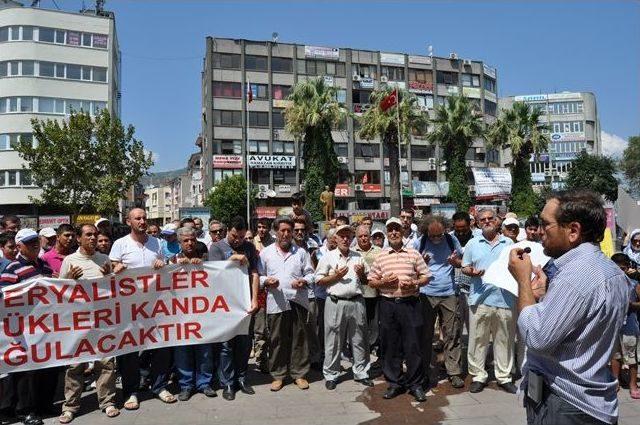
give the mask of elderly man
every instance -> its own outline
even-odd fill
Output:
[[[226,238],[213,244],[210,249],[208,260],[213,261],[233,261],[239,264],[248,266],[249,278],[248,284],[250,285],[252,301],[250,310],[247,314],[252,314],[258,310],[257,294],[259,287],[258,264],[258,254],[253,244],[245,240],[245,235],[247,231],[247,226],[243,217],[237,216],[231,220]],[[220,353],[220,361],[218,375],[223,391],[223,398],[229,401],[234,400],[236,389],[239,388],[243,393],[252,395],[256,393],[246,379],[248,366],[251,350],[252,334],[247,335],[237,335],[232,339],[221,344]]]
[[[197,391],[208,397],[215,397],[216,393],[211,386],[213,373],[212,368],[212,347],[209,343],[174,347],[175,366],[178,373],[178,382],[181,390],[178,396],[179,401],[187,401]],[[197,250],[196,230],[189,227],[183,227],[177,230],[177,234],[181,250],[172,260],[173,263],[185,265],[190,264],[201,265],[204,257]]]
[[[309,370],[309,339],[307,321],[309,304],[308,289],[314,282],[314,273],[309,254],[292,243],[294,225],[292,219],[282,217],[275,220],[273,226],[276,233],[276,242],[260,252],[260,286],[267,288],[267,321],[270,332],[269,339],[270,350],[269,367],[273,380],[270,391],[278,391],[282,388],[285,377],[289,374],[300,389],[308,389],[309,385],[305,378]]]
[[[496,216],[493,210],[483,208],[478,215],[478,220],[482,228],[482,235],[471,239],[465,247],[462,263],[462,272],[472,278],[470,295],[468,301],[470,309],[468,360],[468,372],[474,377],[469,392],[476,393],[481,392],[486,385],[488,374],[485,369],[486,355],[490,340],[493,339],[493,349],[495,376],[499,386],[508,393],[516,393],[517,389],[512,382],[511,372],[514,364],[515,332],[515,319],[513,313],[515,298],[511,293],[483,280],[482,276],[486,270],[513,241],[499,234]]]
[[[43,425],[40,415],[49,413],[53,408],[53,398],[56,390],[58,367],[14,373],[0,381],[0,411],[16,416],[26,425]],[[0,286],[10,286],[32,278],[40,276],[51,277],[53,273],[49,266],[38,257],[40,250],[39,236],[34,230],[26,228],[16,232],[15,241],[19,251],[15,260],[8,265],[0,277]]]
[[[365,303],[367,324],[366,328],[367,332],[367,340],[370,350],[378,345],[378,336],[379,332],[378,325],[378,291],[367,285],[363,285],[363,295]],[[353,249],[361,255],[366,265],[370,269],[375,259],[381,251],[379,247],[372,244],[370,233],[370,227],[366,224],[362,224],[356,228],[356,235],[357,243]]]
[[[389,386],[384,395],[384,399],[390,399],[402,394],[407,388],[418,402],[426,402],[426,395],[422,387],[424,379],[424,323],[419,296],[419,288],[427,284],[430,276],[429,268],[420,254],[412,248],[406,247],[403,238],[404,231],[403,223],[400,219],[393,217],[386,222],[387,236],[390,246],[383,249],[375,259],[368,277],[369,286],[379,289],[381,297],[379,306],[380,320],[380,338],[383,360],[383,372]],[[406,364],[406,372],[403,372],[403,359]]]
[[[111,272],[111,264],[108,256],[96,251],[98,230],[93,224],[84,224],[78,229],[77,238],[79,249],[74,253],[66,256],[62,263],[60,271],[60,279],[98,278],[103,277]],[[96,390],[100,409],[109,417],[119,416],[120,412],[115,406],[116,396],[116,372],[115,361],[113,357],[108,357],[93,362],[93,372],[97,373]],[[64,394],[65,400],[62,407],[62,413],[58,421],[63,424],[71,422],[80,410],[85,374],[89,364],[85,362],[68,366],[65,373]]]
[[[208,249],[210,249],[213,244],[222,240],[226,237],[227,229],[225,224],[217,220],[211,220],[209,226],[209,234],[210,238],[207,243]]]
[[[541,282],[546,283],[546,277],[539,268],[533,268],[529,256],[521,250],[511,250],[508,268],[518,283],[519,295],[517,306],[519,312],[518,325],[527,348],[523,385],[526,389],[525,404],[528,424],[616,424],[618,419],[617,382],[608,368],[615,342],[623,325],[629,301],[628,280],[624,272],[602,253],[598,244],[602,240],[607,220],[600,195],[590,192],[579,191],[559,193],[548,199],[540,217],[544,235],[542,241],[545,254],[552,257],[555,272],[549,283],[549,288],[542,301],[537,303],[532,287]]]
[[[323,256],[318,265],[315,277],[317,285],[327,287],[328,296],[325,303],[324,318],[325,358],[323,368],[323,372],[326,382],[325,386],[329,390],[335,390],[341,370],[340,364],[342,344],[345,340],[349,342],[353,356],[353,364],[352,369],[355,381],[367,386],[373,386],[373,382],[369,378],[368,374],[369,366],[369,352],[366,333],[366,311],[362,286],[366,285],[369,268],[360,254],[350,249],[351,242],[353,238],[353,229],[346,224],[336,229],[337,248]]]
[[[41,247],[41,257],[45,253],[49,251],[56,245],[57,235],[56,231],[50,227],[44,227],[39,232]]]
[[[517,218],[511,217],[506,217],[502,224],[502,234],[506,237],[512,240],[513,244],[518,242],[518,236],[520,232],[519,223]]]

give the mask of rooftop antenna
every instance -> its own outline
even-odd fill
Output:
[[[272,35],[272,42],[276,43],[278,42],[279,34],[277,32],[273,32]]]
[[[101,15],[104,11],[104,8],[105,0],[96,0],[96,7],[95,5],[97,15]]]
[[[428,45],[427,51],[428,49],[428,55],[431,57],[433,57],[433,47],[432,45]]]

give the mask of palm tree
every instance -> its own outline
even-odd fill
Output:
[[[416,96],[405,90],[398,90],[399,102],[397,106],[383,110],[380,105],[383,99],[389,96],[395,88],[385,87],[373,91],[370,96],[371,107],[360,118],[361,126],[358,134],[361,139],[369,140],[380,137],[387,148],[388,154],[390,178],[390,200],[392,216],[399,216],[400,210],[400,189],[401,191],[398,142],[398,113],[400,124],[400,144],[409,144],[411,134],[425,134],[428,123],[428,115],[420,110]]]
[[[525,102],[515,102],[510,109],[503,110],[497,121],[489,127],[486,137],[488,146],[503,149],[510,148],[512,158],[511,162],[512,186],[510,209],[516,213],[528,216],[537,212],[535,199],[536,195],[533,190],[529,163],[531,155],[545,151],[550,141],[548,135],[542,131],[547,127],[539,122],[542,112],[536,108],[532,109]]]
[[[471,204],[471,198],[469,194],[467,182],[467,173],[465,161],[466,154],[475,139],[483,135],[484,127],[481,116],[477,112],[474,106],[466,96],[453,96],[448,98],[447,103],[435,108],[435,117],[431,121],[433,129],[427,136],[428,140],[443,150],[443,157],[447,164],[446,175],[449,186],[449,199],[457,204],[458,210],[467,210]]]
[[[330,131],[340,122],[346,118],[347,113],[343,106],[337,101],[337,88],[326,85],[323,78],[316,79],[301,81],[296,85],[288,98],[293,103],[284,111],[285,121],[285,129],[298,140],[304,141],[305,187],[305,192],[307,200],[307,208],[316,220],[322,219],[322,209],[320,204],[319,197],[325,186],[335,187],[338,177],[339,163],[333,147],[334,142]]]

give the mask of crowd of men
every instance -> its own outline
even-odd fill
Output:
[[[614,318],[601,339],[600,355],[606,369],[572,369],[577,351],[536,337],[541,328],[562,327],[575,340],[594,344],[568,316],[573,308],[596,309],[591,301],[567,308],[548,321],[545,300],[558,297],[554,282],[568,279],[566,269],[582,260],[578,255],[596,255],[600,222],[584,211],[602,207],[592,198],[556,197],[556,208],[528,218],[522,227],[514,213],[501,217],[492,209],[482,209],[474,215],[457,211],[450,220],[431,214],[417,222],[414,209],[405,209],[382,224],[368,217],[350,225],[348,217],[335,217],[322,238],[316,233],[309,213],[304,208],[304,196],[294,195],[291,214],[272,220],[260,218],[253,232],[241,216],[226,223],[211,219],[205,231],[203,220],[186,218],[160,227],[148,224],[144,209],[133,209],[126,215],[130,233],[114,240],[110,222],[105,219],[76,228],[64,223],[55,229],[21,229],[18,217],[4,216],[0,237],[0,285],[11,285],[39,275],[66,278],[97,277],[139,267],[163,268],[166,264],[200,264],[204,261],[228,261],[247,269],[251,294],[251,332],[225,342],[148,350],[83,364],[11,374],[0,381],[0,411],[7,416],[15,416],[28,425],[42,424],[41,416],[54,412],[54,397],[60,375],[64,374],[64,398],[59,423],[70,423],[78,412],[86,380],[94,381],[100,408],[109,418],[121,414],[116,399],[116,374],[121,378],[124,410],[136,410],[140,404],[140,391],[149,389],[162,402],[187,401],[196,391],[213,398],[221,388],[224,400],[233,401],[237,392],[255,394],[246,374],[252,353],[259,371],[272,375],[271,391],[280,391],[290,380],[301,390],[309,389],[308,374],[312,368],[322,372],[327,390],[334,390],[343,378],[341,362],[349,360],[355,381],[369,388],[380,369],[388,385],[384,398],[390,399],[407,392],[418,402],[426,402],[429,389],[438,384],[439,377],[433,357],[434,347],[441,347],[446,374],[453,388],[466,387],[462,356],[467,356],[470,393],[482,392],[488,383],[487,352],[492,345],[493,371],[498,386],[509,394],[518,392],[514,382],[522,376],[531,383],[532,373],[563,378],[545,380],[549,394],[554,394],[595,422],[582,420],[578,423],[613,423],[617,415],[610,388],[623,369],[629,368],[629,388],[632,398],[640,398],[637,383],[638,318],[640,290],[635,282],[640,254],[640,229],[631,233],[625,251],[611,258],[619,267],[609,273],[625,284],[624,295],[613,284],[609,294],[621,294],[614,309],[624,320]],[[518,283],[527,282],[519,297],[484,280],[483,273],[513,244],[523,240],[541,244],[553,259],[544,267],[531,268],[527,279],[523,252],[509,262]],[[556,351],[557,358],[570,357],[559,370],[549,369],[545,350]],[[603,384],[578,395],[592,377]],[[539,405],[526,404],[532,415],[541,415]],[[180,386],[177,395],[170,392],[170,379]],[[463,327],[468,329],[468,347],[464,350]],[[577,237],[566,223],[579,223]],[[580,301],[592,295],[576,295]]]

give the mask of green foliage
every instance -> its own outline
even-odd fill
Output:
[[[211,218],[218,220],[224,223],[229,223],[233,217],[238,216],[246,217],[246,179],[241,175],[236,175],[223,179],[223,181],[213,188],[205,198],[203,204],[211,210]]]
[[[616,171],[615,163],[611,158],[603,156],[592,155],[582,152],[574,162],[568,173],[566,184],[568,189],[588,189],[605,196],[606,199],[613,202],[617,199],[617,193],[618,183],[614,175]]]
[[[398,216],[400,211],[400,175],[398,141],[398,114],[400,125],[400,144],[410,143],[410,134],[425,134],[428,126],[428,115],[419,109],[417,97],[412,93],[405,90],[398,90],[399,104],[384,111],[379,106],[382,100],[391,94],[394,88],[390,87],[384,87],[373,91],[370,96],[371,107],[364,113],[360,119],[361,126],[358,134],[361,139],[370,140],[380,137],[387,148],[388,153],[390,180],[390,193],[391,215]]]
[[[125,129],[119,119],[111,117],[107,110],[103,109],[94,122],[87,113],[73,113],[68,120],[60,122],[51,120],[41,121],[36,119],[32,120],[33,133],[36,141],[36,146],[27,141],[21,143],[16,148],[20,156],[29,164],[34,184],[42,188],[42,196],[32,200],[35,204],[55,206],[65,208],[74,215],[83,212],[95,212],[106,215],[114,215],[118,213],[118,201],[124,198],[127,192],[147,171],[153,164],[150,153],[145,152],[143,143],[134,137],[135,128],[130,125]]]
[[[627,148],[624,150],[623,157],[620,163],[620,167],[629,183],[632,190],[637,193],[640,193],[640,136],[633,136],[629,138]]]
[[[465,158],[468,149],[472,146],[473,140],[483,135],[484,127],[481,116],[477,112],[472,104],[466,96],[451,96],[445,105],[435,107],[435,118],[431,120],[434,129],[428,134],[427,138],[442,150],[444,159],[447,165],[446,176],[450,185],[448,200],[457,204],[459,210],[467,210],[472,202],[468,192],[467,173]]]
[[[334,142],[330,131],[341,122],[345,120],[348,114],[341,104],[336,101],[337,88],[325,85],[323,77],[318,79],[301,81],[295,86],[289,98],[292,102],[291,106],[287,107],[284,114],[285,118],[285,129],[296,138],[304,141],[304,164],[309,176],[310,167],[316,166],[320,173],[311,172],[310,177],[319,180],[310,183],[305,179],[305,195],[307,199],[307,209],[312,212],[314,219],[322,219],[319,197],[325,186],[336,187],[340,166],[333,147]],[[314,213],[319,209],[320,213]]]
[[[512,186],[511,197],[509,205],[509,210],[516,213],[520,217],[527,217],[540,212],[538,195],[535,193],[531,184],[531,175],[528,161],[523,160],[512,166],[511,170],[512,178]]]
[[[323,213],[322,204],[319,199],[321,193],[324,191],[325,181],[324,171],[321,167],[312,164],[307,168],[305,170],[305,185],[304,189],[306,196],[305,208],[309,211],[314,221],[322,221],[325,219]],[[317,196],[311,197],[308,194],[317,194]]]

